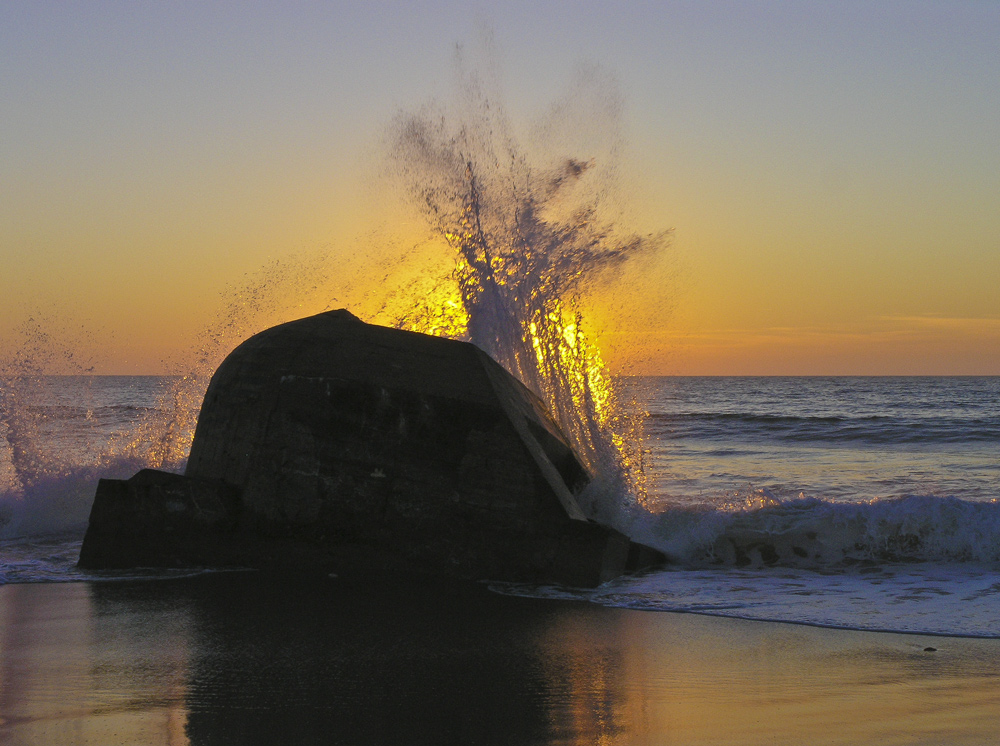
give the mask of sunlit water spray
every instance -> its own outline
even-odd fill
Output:
[[[186,463],[203,397],[211,376],[224,357],[245,338],[274,324],[326,309],[324,278],[328,261],[324,258],[273,261],[225,293],[222,306],[184,358],[171,364],[178,374],[129,384],[90,376],[89,366],[80,360],[79,330],[63,331],[65,324],[53,319],[27,321],[20,330],[20,340],[0,360],[0,532],[0,539],[65,531],[80,533],[85,525],[99,478],[128,478],[143,467],[180,472]]]
[[[427,113],[404,115],[395,122],[392,155],[407,196],[424,217],[433,232],[450,250],[454,261],[450,271],[394,319],[397,327],[468,340],[483,349],[542,399],[592,473],[594,481],[585,500],[593,515],[619,524],[643,496],[642,450],[637,417],[624,404],[597,346],[590,338],[585,309],[587,294],[613,281],[625,264],[663,249],[667,233],[642,236],[624,230],[606,217],[607,192],[588,183],[599,166],[589,153],[571,154],[550,151],[534,159],[517,143],[498,97],[486,93],[484,83],[473,73],[463,73],[458,115]]]

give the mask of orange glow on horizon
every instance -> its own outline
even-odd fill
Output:
[[[615,331],[602,337],[612,369],[617,373],[659,375],[1000,375],[1000,319],[965,319],[934,317],[885,317],[852,327],[688,329],[648,330],[635,335]]]

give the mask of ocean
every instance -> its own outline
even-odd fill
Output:
[[[503,584],[493,589],[506,594],[580,600],[620,608],[693,613],[851,629],[975,637],[1000,636],[1000,377],[635,377],[619,379],[619,398],[639,414],[644,495],[620,514],[619,525],[637,540],[662,550],[671,561],[666,568],[588,590]],[[176,377],[65,376],[39,378],[5,390],[0,411],[0,584],[117,580],[137,574],[86,573],[74,567],[98,477],[128,477],[144,465],[181,471],[198,398]],[[154,573],[152,579],[178,573]]]

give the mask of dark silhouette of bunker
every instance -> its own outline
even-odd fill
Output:
[[[561,582],[589,587],[660,558],[655,552],[634,544],[617,531],[587,520],[575,499],[591,478],[537,398],[475,345],[366,324],[342,309],[267,329],[243,343],[220,365],[206,393],[185,476],[142,472],[128,482],[101,481],[81,555],[82,565],[110,567],[134,564],[299,564],[337,569],[404,569],[477,579]],[[145,520],[141,538],[121,522],[124,509],[134,525],[144,503],[164,516],[163,501],[172,500],[174,526],[158,536],[155,520]],[[190,516],[190,528],[175,524]]]

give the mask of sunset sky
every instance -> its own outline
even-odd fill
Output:
[[[509,117],[526,131],[590,69],[621,93],[621,203],[636,232],[673,229],[671,250],[634,286],[605,301],[601,343],[616,369],[665,374],[1000,374],[1000,2],[588,2],[421,3],[13,2],[0,6],[0,345],[11,351],[27,318],[78,346],[99,373],[161,373],[195,343],[233,291],[277,266],[284,275],[270,289],[305,314],[370,293],[384,275],[344,276],[382,265],[420,220],[382,206],[386,131],[396,116],[451,96],[457,43],[473,49],[492,33]],[[328,259],[323,275],[310,264],[321,254]]]

